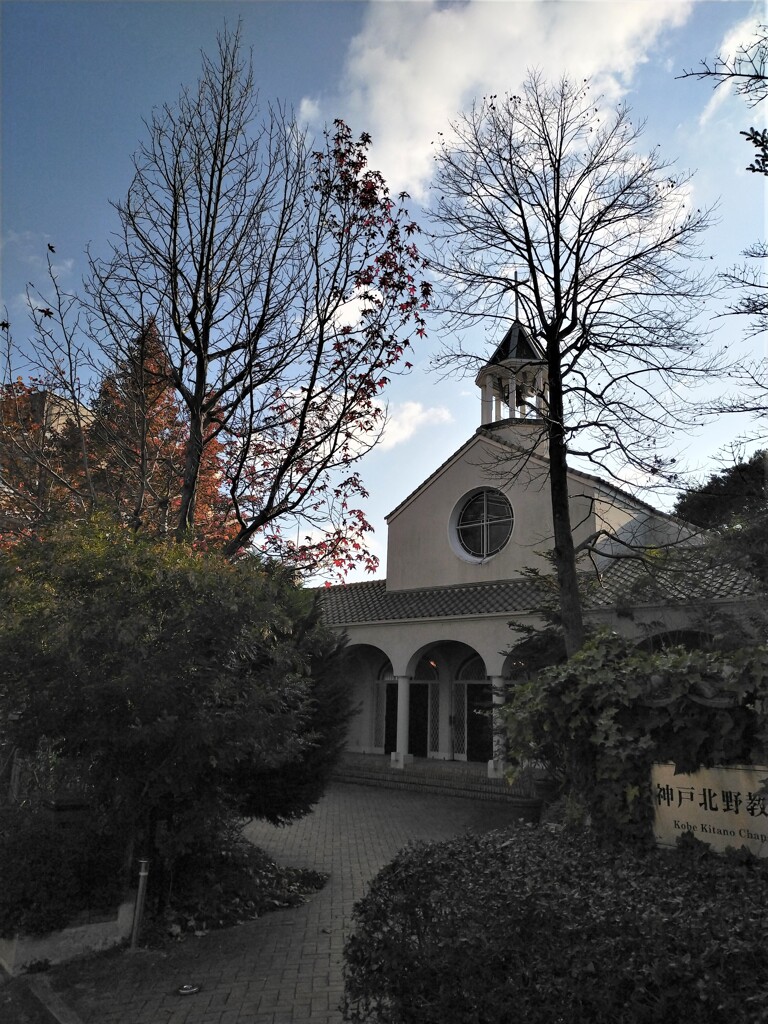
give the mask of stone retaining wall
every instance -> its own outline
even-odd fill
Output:
[[[134,907],[134,898],[132,897],[118,907],[116,915],[82,923],[76,923],[60,931],[37,937],[18,935],[11,939],[0,938],[0,965],[12,976],[22,973],[31,965],[43,962],[55,964],[83,955],[108,949],[128,939],[132,930]]]

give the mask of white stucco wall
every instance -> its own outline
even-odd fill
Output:
[[[553,548],[553,535],[550,492],[546,464],[536,458],[519,467],[500,460],[507,452],[484,437],[476,437],[424,486],[388,517],[387,587],[392,590],[491,582],[519,577],[525,568],[534,567],[550,572],[551,565],[540,554]],[[480,563],[463,554],[452,536],[451,515],[473,490],[480,487],[495,487],[507,495],[514,513],[514,526],[511,539],[502,551]],[[591,482],[581,478],[574,480],[571,513],[576,543],[595,530],[594,507]]]
[[[482,616],[423,621],[409,621],[350,625],[345,628],[351,647],[362,645],[378,649],[391,661],[395,676],[406,676],[412,674],[415,663],[422,652],[433,645],[452,641],[465,644],[484,659],[488,676],[501,675],[507,651],[519,637],[509,626],[510,614]],[[538,620],[528,615],[521,615],[520,620],[530,624]]]

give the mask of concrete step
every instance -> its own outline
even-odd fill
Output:
[[[521,817],[531,820],[537,820],[540,809],[540,801],[516,790],[504,780],[483,778],[480,767],[473,766],[468,770],[454,763],[444,767],[440,762],[417,762],[402,769],[393,768],[383,759],[372,755],[371,762],[366,764],[367,757],[359,755],[353,758],[343,759],[336,768],[333,776],[336,781],[377,788],[394,789],[475,800],[492,801],[519,806]]]

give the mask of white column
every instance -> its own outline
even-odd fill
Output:
[[[392,752],[391,757],[392,766],[402,769],[414,760],[413,755],[408,753],[409,737],[410,689],[410,678],[405,676],[397,677],[398,691],[397,716],[397,734],[396,751]]]
[[[493,419],[493,385],[492,378],[486,377],[483,381],[481,391],[481,426],[492,423]]]
[[[542,368],[537,372],[536,379],[536,386],[535,405],[537,412],[540,417],[544,415],[545,411],[544,384],[544,373]]]
[[[501,709],[505,700],[505,680],[500,676],[491,676],[493,710],[492,714],[493,732],[493,758],[487,762],[488,778],[503,778],[506,769],[504,724]]]

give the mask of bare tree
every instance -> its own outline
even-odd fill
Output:
[[[759,240],[746,248],[741,254],[751,262],[729,268],[723,275],[723,279],[729,290],[736,293],[736,298],[731,301],[727,309],[727,313],[748,317],[748,324],[746,331],[746,337],[757,337],[768,333],[768,284],[765,277],[762,261],[768,259],[768,241]]]
[[[351,502],[365,492],[352,464],[377,442],[385,417],[379,395],[403,356],[411,330],[422,334],[430,285],[417,279],[423,263],[410,237],[417,229],[390,197],[382,176],[366,167],[369,136],[354,139],[347,125],[337,121],[316,147],[284,108],[260,109],[251,63],[241,55],[239,31],[220,36],[216,58],[205,57],[197,89],[184,89],[175,105],[156,110],[147,125],[148,137],[134,157],[134,177],[125,199],[115,205],[121,223],[108,260],[91,259],[90,293],[94,325],[102,344],[120,354],[150,321],[156,326],[175,388],[187,413],[189,434],[176,536],[183,539],[194,529],[199,471],[205,447],[214,442],[226,448],[225,486],[239,526],[227,549],[230,555],[260,534],[265,545],[312,568],[322,564],[350,565],[365,557],[362,535],[368,524]]]
[[[552,87],[535,72],[527,77],[521,96],[486,97],[458,120],[437,150],[433,222],[434,266],[446,285],[441,307],[449,324],[463,330],[479,318],[510,321],[510,294],[514,294],[523,321],[545,349],[549,390],[538,400],[549,453],[549,478],[560,607],[569,655],[580,647],[584,637],[568,494],[568,461],[577,457],[620,479],[622,471],[635,470],[661,478],[668,466],[664,444],[696,418],[684,392],[695,384],[711,381],[719,363],[706,352],[701,313],[714,284],[697,266],[698,239],[710,220],[710,211],[689,207],[689,175],[678,173],[656,148],[644,156],[634,149],[642,133],[623,105],[606,113],[590,95],[589,84],[563,80]],[[478,365],[478,354],[460,348],[444,352],[441,367]]]
[[[739,46],[734,55],[720,53],[712,60],[702,60],[698,68],[685,70],[678,78],[694,78],[713,82],[715,89],[727,83],[732,85],[736,93],[745,97],[750,106],[754,106],[768,96],[768,73],[766,69],[766,61],[768,57],[768,26],[758,24],[755,38],[752,42]]]

